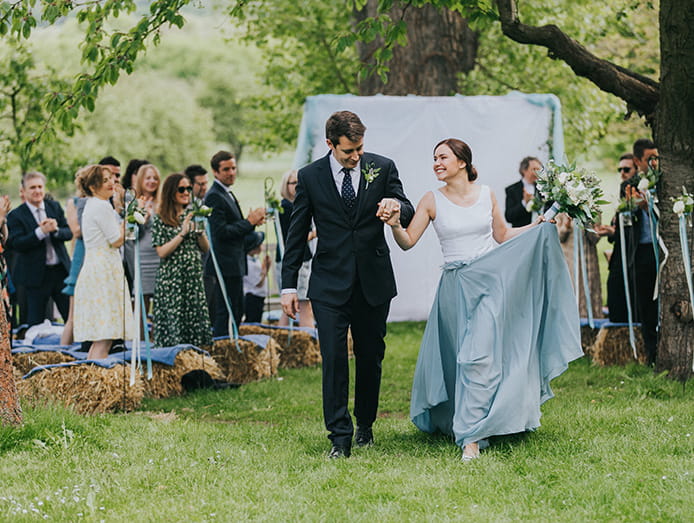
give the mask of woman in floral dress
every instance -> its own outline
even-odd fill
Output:
[[[185,213],[186,207],[190,204],[192,187],[187,177],[182,174],[176,173],[168,176],[164,182],[158,214],[154,216],[152,232],[152,243],[161,259],[155,282],[154,295],[154,342],[156,346],[163,347],[181,344],[191,344],[199,347],[212,345],[211,327],[205,298],[202,271],[201,254],[209,249],[208,240],[204,232],[196,232],[191,212]]]

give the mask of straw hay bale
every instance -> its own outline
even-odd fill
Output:
[[[35,367],[45,365],[63,363],[71,361],[74,361],[74,357],[59,351],[43,351],[39,351],[20,353],[13,353],[12,356],[14,366],[19,370],[22,376],[26,374]]]
[[[184,349],[177,354],[173,366],[152,361],[152,379],[143,378],[145,396],[153,398],[164,398],[176,395],[181,395],[184,391],[181,382],[181,377],[191,371],[199,369],[207,372],[212,379],[224,381],[225,377],[223,371],[214,359],[210,356],[191,349]]]
[[[297,368],[316,365],[321,363],[321,358],[318,340],[303,330],[284,328],[269,328],[257,325],[240,325],[240,335],[261,334],[269,336],[273,338],[281,348],[279,366],[281,368]]]
[[[585,354],[589,354],[596,339],[598,334],[599,330],[598,328],[591,328],[588,324],[580,327],[581,344]]]
[[[281,348],[271,337],[264,349],[251,341],[240,339],[236,341],[227,338],[214,341],[211,355],[225,373],[227,382],[243,384],[275,376],[279,365]]]
[[[635,361],[632,349],[629,343],[629,330],[627,326],[613,327],[603,327],[600,328],[594,343],[589,351],[594,363],[602,366],[611,365],[623,365]],[[645,365],[646,359],[645,349],[639,327],[634,327],[635,341],[639,362]]]
[[[20,380],[17,384],[19,395],[23,399],[35,402],[53,401],[72,408],[80,414],[91,414],[118,411],[130,411],[136,409],[140,404],[144,394],[144,388],[142,380],[138,372],[133,387],[129,384],[130,370],[121,364],[109,369],[89,363],[81,363],[75,365],[50,368],[36,373],[29,378]]]

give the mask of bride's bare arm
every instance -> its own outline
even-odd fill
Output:
[[[535,221],[525,226],[513,228],[507,226],[497,202],[496,198],[493,192],[491,193],[492,205],[492,229],[494,240],[499,243],[502,243],[514,237],[544,221],[543,217],[541,216]]]
[[[435,218],[435,204],[433,192],[427,192],[422,198],[418,204],[414,216],[407,229],[403,228],[400,223],[400,212],[392,214],[386,222],[391,227],[395,241],[403,250],[407,250],[414,246],[423,234],[429,224],[429,222]]]

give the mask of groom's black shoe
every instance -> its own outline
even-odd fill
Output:
[[[357,427],[355,438],[355,442],[358,447],[362,447],[369,446],[374,444],[373,432],[371,427],[361,428],[362,427]]]
[[[350,447],[338,445],[333,445],[331,450],[328,455],[328,459],[332,459],[347,458],[351,456],[351,451]]]

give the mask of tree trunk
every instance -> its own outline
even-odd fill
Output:
[[[389,63],[388,83],[384,84],[378,75],[371,75],[360,82],[360,95],[371,95],[379,93],[389,95],[401,95],[414,94],[428,96],[447,96],[455,94],[458,90],[459,75],[470,71],[474,67],[478,46],[478,34],[470,28],[466,21],[459,13],[445,9],[438,9],[428,4],[421,8],[416,8],[396,1],[390,15],[394,21],[403,18],[407,25],[408,44],[404,47],[396,46],[393,50],[393,56]],[[372,43],[358,45],[360,60],[367,64],[373,63],[372,53],[382,44],[382,39],[377,39]],[[357,22],[375,14],[378,0],[369,0],[363,10],[356,13]]]
[[[0,298],[0,425],[17,425],[22,423],[22,414],[18,399],[10,349],[9,327],[2,300]]]
[[[694,4],[689,0],[660,0],[661,80],[660,95],[654,129],[654,136],[661,159],[660,165],[663,172],[660,199],[661,220],[660,231],[669,252],[669,259],[663,269],[661,288],[661,324],[656,366],[656,370],[669,370],[672,377],[683,381],[692,376],[692,359],[694,355],[694,321],[686,283],[685,270],[680,247],[677,216],[672,212],[671,198],[680,195],[683,185],[690,193],[694,191],[694,143],[694,73],[692,67],[694,63],[694,27],[690,24],[694,17]],[[692,228],[689,228],[689,252],[692,253]]]

